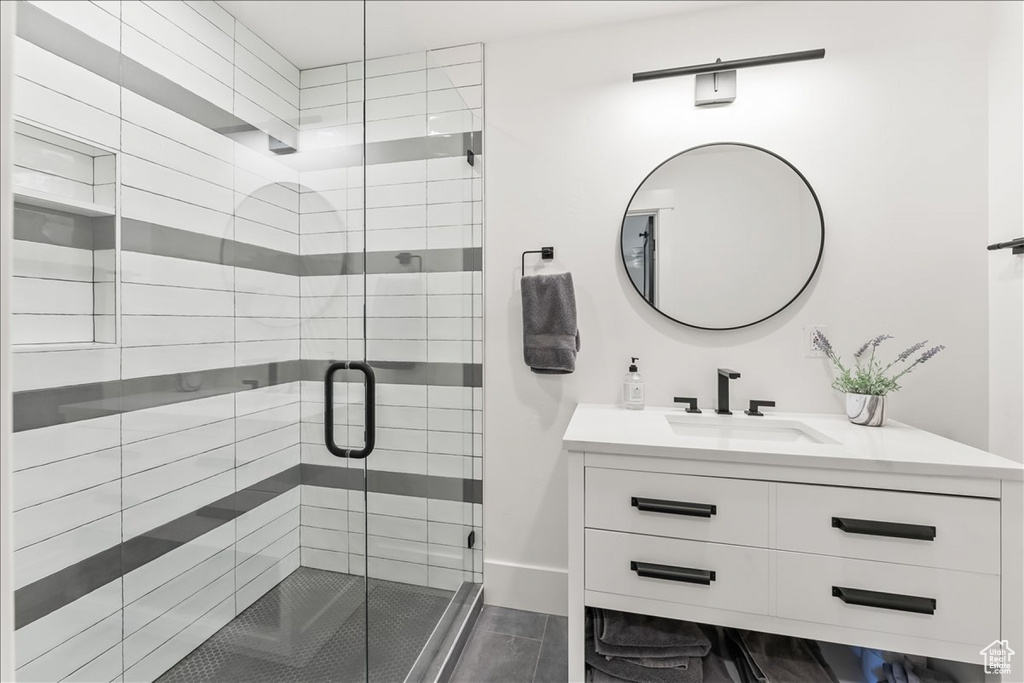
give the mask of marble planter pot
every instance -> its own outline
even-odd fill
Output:
[[[885,424],[885,406],[886,396],[881,396],[846,393],[846,407],[848,418],[852,423],[865,426],[879,427]]]

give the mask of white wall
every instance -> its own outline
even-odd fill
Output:
[[[991,38],[989,56],[989,196],[989,243],[1007,241],[1024,235],[1024,88],[1024,5],[1018,2],[995,3],[991,17]],[[1005,250],[989,255],[989,321],[990,329],[989,448],[993,452],[1024,462],[1024,256],[1014,256]]]
[[[670,405],[673,395],[698,395],[703,405],[713,404],[716,367],[729,366],[743,373],[732,389],[735,406],[755,398],[776,399],[780,411],[842,412],[823,361],[801,356],[801,327],[825,324],[836,346],[850,354],[863,340],[880,333],[896,335],[890,353],[923,338],[947,345],[946,351],[907,380],[906,389],[892,398],[891,417],[982,448],[988,440],[987,210],[987,7],[980,3],[798,3],[749,3],[640,23],[489,44],[486,49],[487,122],[486,355],[485,587],[488,602],[550,612],[564,611],[566,554],[565,458],[560,455],[560,438],[577,402],[614,403],[631,354],[640,357],[650,405]],[[653,167],[677,151],[712,141],[745,141],[779,153],[803,172],[818,194],[826,219],[825,252],[819,275],[797,303],[766,323],[733,332],[704,332],[678,326],[649,309],[628,283],[618,252],[619,220],[636,186]],[[555,246],[554,268],[570,269],[575,277],[582,345],[577,372],[571,376],[536,376],[523,364],[517,266],[521,250]],[[638,71],[823,47],[829,52],[824,60],[740,71],[737,102],[725,107],[694,109],[692,77],[632,84],[631,73]]]

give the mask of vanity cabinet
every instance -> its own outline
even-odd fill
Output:
[[[674,440],[657,432],[645,443],[615,438],[611,421],[623,421],[623,435],[639,433],[630,420],[646,420],[657,428],[657,410],[637,419],[605,406],[579,406],[565,438],[569,475],[569,680],[584,681],[583,624],[585,605],[881,649],[981,665],[981,651],[994,641],[1007,640],[1012,649],[1022,641],[1022,536],[1022,471],[1020,465],[897,423],[880,430],[850,426],[823,416],[798,416],[834,442],[827,448],[780,444],[762,447],[704,439]],[[850,451],[866,439],[881,440],[868,448],[872,459]],[[953,466],[958,454],[974,477]],[[940,444],[930,468],[924,453]],[[1020,680],[1024,659],[1016,672],[1002,681]],[[908,459],[890,450],[903,446]],[[921,449],[908,450],[919,439]]]

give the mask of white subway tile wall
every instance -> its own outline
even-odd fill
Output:
[[[153,680],[299,565],[299,490],[297,486],[202,534],[202,512],[263,481],[296,469],[299,462],[299,383],[283,382],[237,394],[222,381],[204,387],[201,372],[299,360],[299,276],[239,267],[221,255],[199,256],[124,245],[120,251],[121,343],[107,347],[24,352],[16,355],[16,392],[68,392],[67,397],[42,396],[65,413],[44,425],[29,424],[15,436],[15,580],[23,606],[16,641],[17,680]],[[181,231],[175,247],[188,246],[190,236],[233,240],[298,254],[298,174],[189,117],[91,70],[88,38],[96,40],[245,121],[241,99],[250,97],[259,116],[246,121],[282,140],[296,140],[298,85],[272,92],[234,92],[245,77],[266,78],[264,58],[287,63],[263,45],[255,55],[235,41],[236,22],[213,3],[37,3],[26,9],[65,23],[85,34],[81,61],[17,37],[18,116],[26,121],[119,151],[122,237],[151,223]],[[19,239],[16,301],[33,320],[18,341],[39,343],[93,340],[94,251]],[[56,155],[45,138],[18,147],[18,184],[90,203],[116,197],[114,165],[87,165],[75,154]],[[106,575],[95,589],[45,603],[46,581],[76,583],[89,571]],[[169,393],[194,400],[166,403],[159,395]],[[172,377],[169,389],[154,378]]]
[[[16,267],[34,293],[14,292],[19,314],[32,317],[24,341],[77,341],[91,325],[119,326],[117,344],[25,350],[16,356],[15,491],[16,673],[18,680],[153,680],[301,565],[451,589],[465,580],[481,581],[481,239],[482,164],[470,167],[463,156],[431,157],[430,139],[480,139],[479,101],[458,103],[481,84],[481,45],[374,60],[367,64],[367,141],[379,146],[381,162],[367,168],[365,231],[359,147],[362,141],[362,63],[300,71],[214,2],[193,2],[26,2],[17,39],[16,113],[22,120],[118,151],[118,167],[67,157],[56,182],[71,196],[91,177],[94,201],[118,199],[118,307],[113,298],[115,255],[25,240]],[[380,368],[378,450],[365,462],[336,459],[323,447],[323,385],[315,377],[325,360],[365,357]],[[245,144],[257,134],[313,154],[339,152],[336,168],[302,172]],[[338,384],[339,440],[355,446],[362,441],[362,385]],[[17,157],[24,182],[39,182],[37,159],[48,143],[43,139]],[[145,87],[104,68],[105,54],[149,75]],[[214,123],[229,119],[257,129],[232,137]],[[79,312],[87,299],[103,316]],[[372,492],[362,492],[363,467]]]
[[[431,249],[469,249],[482,246],[482,163],[471,167],[463,156],[377,163],[367,166],[365,189],[360,168],[319,170],[301,173],[299,206],[300,254],[361,251],[385,253],[395,267],[362,275],[326,275],[301,278],[302,358],[339,358],[331,350],[348,351],[348,358],[366,357],[374,362],[480,364],[481,360],[482,300],[479,272],[426,272],[418,252]],[[301,561],[304,566],[362,573],[368,568],[370,576],[454,590],[465,580],[482,582],[482,538],[480,504],[470,500],[434,501],[426,490],[397,495],[372,491],[367,494],[371,514],[365,515],[362,493],[302,484]],[[308,465],[355,469],[370,480],[379,472],[481,481],[483,456],[473,437],[481,433],[482,390],[478,387],[379,383],[377,395],[377,447],[365,462],[337,460],[322,446],[323,398],[319,383],[302,382],[302,462]],[[461,134],[481,131],[481,114],[463,101],[456,86],[482,87],[482,45],[471,45],[371,60],[366,63],[366,140],[369,146],[432,136],[431,119],[445,111],[467,114],[437,134]],[[362,133],[361,63],[306,70],[301,73],[299,138],[302,145],[326,151],[355,143]],[[346,395],[350,408],[344,426],[351,447],[360,447],[363,437],[362,388],[355,384]],[[446,524],[447,533],[428,534],[428,524]],[[432,203],[444,208],[430,221]],[[475,532],[474,549],[467,549],[469,532]],[[432,99],[429,85],[434,84],[440,96]]]

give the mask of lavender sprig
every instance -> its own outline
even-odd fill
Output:
[[[924,347],[928,340],[920,342],[913,345],[901,353],[897,358],[897,361],[904,362],[912,355],[920,349]],[[935,354],[944,347],[936,347]]]
[[[813,337],[813,342],[814,346],[826,354],[830,358],[835,355],[830,342],[824,334],[819,330],[815,330]]]
[[[926,346],[927,341],[919,342],[909,347],[888,364],[884,366],[874,358],[876,350],[885,340],[894,338],[888,334],[879,335],[862,345],[855,354],[855,366],[850,368],[844,366],[829,340],[820,331],[816,331],[812,340],[813,345],[827,356],[837,370],[837,375],[833,383],[835,389],[848,393],[884,396],[901,388],[898,380],[918,366],[928,361],[945,348],[941,345],[933,347],[923,352],[918,358],[895,374],[890,376],[889,371],[898,363],[905,363],[916,353]],[[868,349],[872,350],[866,361],[862,360]]]
[[[883,342],[888,339],[892,339],[892,335],[882,334],[866,342],[862,345],[858,351],[854,354],[855,358],[860,358],[868,348],[875,349]]]
[[[916,343],[898,355],[896,358],[883,368],[883,372],[890,370],[897,362],[906,362],[907,359],[927,344],[927,340]]]
[[[923,354],[914,364],[918,364],[926,362],[936,355],[941,351],[946,348],[943,344],[930,349]]]

